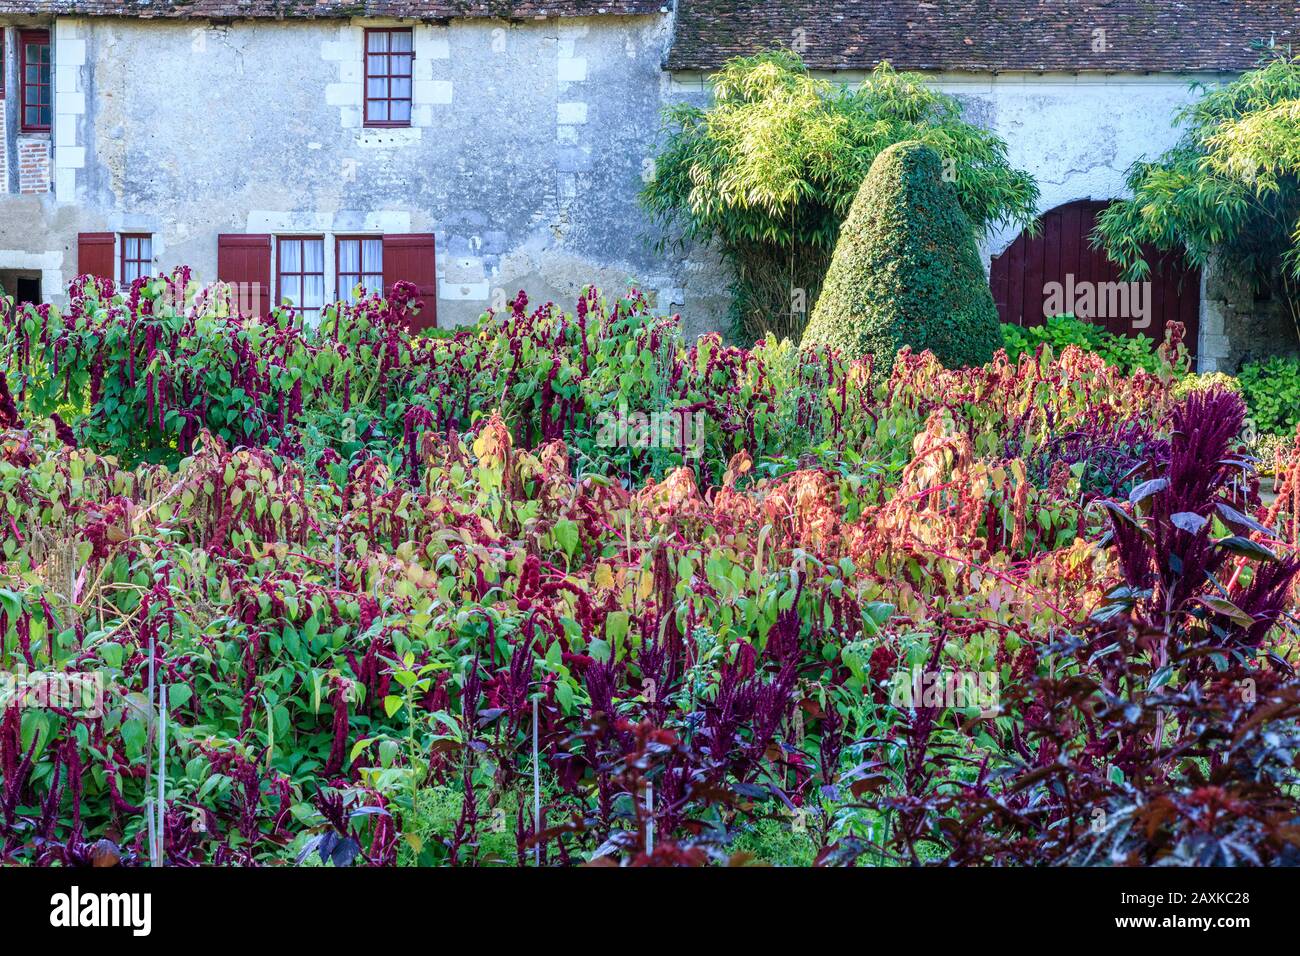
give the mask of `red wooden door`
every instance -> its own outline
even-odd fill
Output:
[[[1052,314],[1073,313],[1120,335],[1143,335],[1162,342],[1167,322],[1179,321],[1186,327],[1185,345],[1195,355],[1199,328],[1200,269],[1188,267],[1180,254],[1144,250],[1152,271],[1144,283],[1123,283],[1117,266],[1089,242],[1098,216],[1109,203],[1083,200],[1057,207],[1040,217],[1041,230],[1037,236],[1020,235],[1005,251],[992,259],[990,277],[992,293],[1002,322],[1024,325],[1040,325]]]

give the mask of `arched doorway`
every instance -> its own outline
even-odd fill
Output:
[[[1180,254],[1146,250],[1151,271],[1146,283],[1122,283],[1119,268],[1089,242],[1098,216],[1109,203],[1083,199],[1054,208],[1040,217],[1041,230],[1036,237],[1023,233],[991,263],[990,284],[1001,321],[1022,325],[1041,325],[1050,314],[1072,313],[1104,327],[1108,331],[1123,335],[1141,334],[1162,342],[1167,322],[1180,321],[1186,328],[1185,345],[1194,356],[1199,332],[1200,270],[1188,267]]]

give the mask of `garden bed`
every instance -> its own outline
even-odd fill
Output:
[[[518,298],[506,312],[437,339],[406,334],[409,294],[327,309],[317,327],[284,310],[260,321],[234,317],[212,297],[179,308],[186,274],[122,292],[75,283],[68,309],[26,309],[4,324],[9,393],[0,403],[0,499],[6,511],[0,579],[0,653],[9,681],[0,718],[3,858],[19,863],[433,865],[543,864],[1268,862],[1294,859],[1293,759],[1300,690],[1292,674],[1295,452],[1281,458],[1276,503],[1266,507],[1239,437],[1245,413],[1240,397],[1217,386],[1174,396],[1183,371],[1175,340],[1150,370],[1120,371],[1074,346],[955,371],[904,350],[888,376],[822,351],[764,342],[750,350],[682,340],[678,320],[654,316],[636,293],[611,305],[587,291],[570,314]],[[54,700],[76,678],[103,693]]]

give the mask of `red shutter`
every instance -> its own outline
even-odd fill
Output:
[[[240,312],[247,315],[260,315],[270,310],[273,304],[271,277],[271,235],[220,234],[218,238],[217,280],[232,284]]]
[[[113,233],[79,233],[78,238],[78,264],[79,274],[91,275],[97,278],[112,279],[114,274],[115,237]]]
[[[433,234],[410,234],[406,235],[384,235],[383,240],[383,262],[385,295],[390,295],[394,284],[399,281],[407,281],[417,286],[422,303],[419,315],[412,320],[412,331],[436,327],[437,286],[436,273],[435,238]]]

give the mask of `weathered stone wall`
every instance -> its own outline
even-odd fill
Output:
[[[657,235],[636,201],[670,89],[661,67],[670,33],[668,16],[504,22],[484,19],[413,25],[416,50],[412,128],[367,130],[361,126],[363,28],[399,21],[202,22],[83,18],[58,20],[54,45],[56,89],[52,161],[44,167],[52,194],[0,197],[0,271],[27,257],[55,258],[63,281],[77,273],[76,236],[81,231],[152,232],[156,268],[191,264],[202,278],[215,278],[218,233],[435,232],[438,241],[439,317],[442,324],[465,322],[524,288],[531,298],[572,302],[581,286],[594,281],[616,295],[632,280],[702,328],[725,309],[723,277],[683,255],[654,251]],[[333,244],[327,241],[327,273],[332,273]],[[10,135],[9,150],[26,157]],[[44,283],[47,299],[61,290]]]
[[[1199,361],[1200,371],[1238,372],[1243,363],[1264,359],[1274,354],[1294,354],[1300,351],[1300,335],[1284,302],[1274,295],[1257,293],[1245,278],[1224,267],[1221,262],[1212,260],[1203,277]]]
[[[0,195],[7,193],[9,188],[8,149],[0,149]],[[0,99],[0,134],[6,129],[7,115],[7,104]]]

